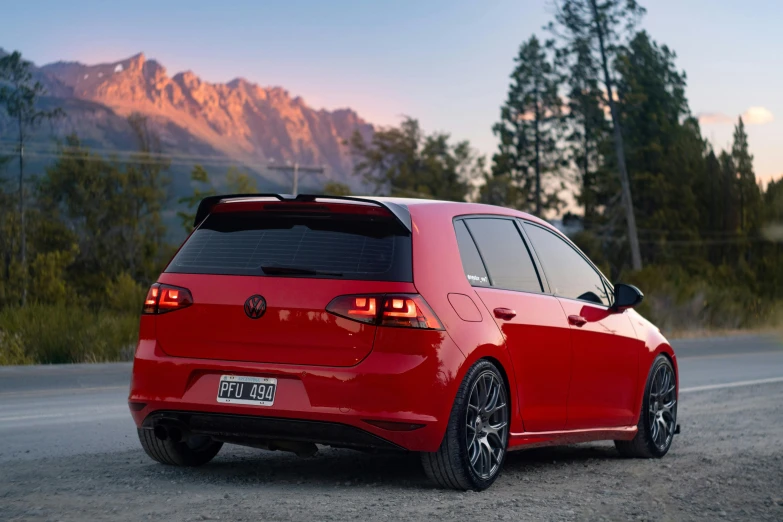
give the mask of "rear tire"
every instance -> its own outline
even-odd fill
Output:
[[[151,429],[137,429],[139,439],[144,450],[149,457],[160,463],[168,465],[188,467],[200,466],[209,462],[215,457],[222,447],[224,443],[214,441],[205,437],[199,440],[191,440],[187,442],[174,442],[170,440],[159,440]]]
[[[615,445],[621,456],[629,458],[661,458],[668,452],[671,446],[677,423],[677,391],[676,378],[672,364],[666,356],[660,354],[654,362],[650,370],[647,381],[644,398],[637,426],[638,430],[636,436],[630,441],[615,440]]]
[[[508,391],[502,375],[494,364],[486,360],[481,360],[471,367],[460,386],[453,405],[445,435],[437,452],[421,454],[423,466],[427,476],[440,487],[461,490],[485,490],[499,477],[507,451],[509,427],[509,409]]]

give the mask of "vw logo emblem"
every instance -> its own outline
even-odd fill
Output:
[[[247,299],[244,305],[244,310],[247,316],[252,319],[257,319],[264,315],[266,308],[266,302],[264,298],[260,295],[253,295]]]

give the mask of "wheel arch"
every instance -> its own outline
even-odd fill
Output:
[[[497,367],[503,378],[507,391],[507,396],[509,403],[510,424],[511,432],[517,432],[522,431],[522,419],[518,407],[518,403],[516,379],[509,353],[506,349],[505,344],[501,346],[492,345],[476,348],[464,361],[456,380],[458,383],[462,382],[470,369],[479,361],[486,360],[492,363]],[[459,383],[456,385],[452,398],[452,405],[456,398],[456,394],[459,387]]]

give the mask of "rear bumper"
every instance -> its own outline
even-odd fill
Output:
[[[371,433],[350,425],[330,422],[255,416],[177,411],[156,411],[145,418],[142,425],[143,429],[152,429],[159,424],[177,427],[183,433],[209,436],[216,440],[253,446],[268,446],[271,441],[284,441],[307,442],[325,445],[361,449],[394,450],[404,450],[404,448]]]
[[[456,377],[465,358],[445,332],[383,328],[378,331],[373,351],[356,366],[344,368],[255,363],[170,357],[164,353],[154,339],[142,339],[137,347],[130,392],[131,413],[138,428],[150,428],[166,411],[192,426],[190,431],[206,434],[221,434],[222,440],[248,444],[256,440],[290,440],[359,448],[402,449],[413,451],[436,451],[443,437],[457,387]],[[224,374],[256,376],[277,378],[278,382],[274,405],[269,407],[218,403],[216,399],[219,379]],[[372,421],[391,424],[376,426]]]

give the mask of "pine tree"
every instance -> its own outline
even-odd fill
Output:
[[[526,210],[530,209],[540,216],[544,210],[558,209],[562,204],[559,194],[563,184],[556,182],[563,164],[563,153],[559,146],[559,140],[562,134],[562,101],[559,95],[559,89],[562,81],[555,68],[551,42],[542,43],[533,35],[528,41],[522,44],[515,60],[516,66],[512,74],[507,100],[501,109],[501,120],[493,127],[493,131],[500,141],[499,149],[493,158],[492,174],[512,186],[504,189],[506,196],[512,198],[504,203]],[[493,184],[494,192],[484,192],[487,196],[498,193],[497,189],[501,187],[497,181]]]
[[[631,176],[631,187],[634,197],[634,207],[640,229],[645,230],[644,259],[655,262],[661,260],[661,256],[683,256],[666,241],[698,241],[698,207],[692,188],[704,171],[704,144],[697,121],[691,117],[685,93],[685,75],[674,67],[676,55],[665,46],[658,46],[644,31],[637,34],[618,55],[616,66],[617,73],[618,108],[625,136],[627,167]]]
[[[633,34],[633,29],[645,10],[634,0],[556,0],[556,24],[550,24],[550,28],[560,39],[566,53],[572,53],[574,49],[589,49],[591,59],[601,71],[601,77],[605,90],[605,104],[609,107],[611,115],[616,164],[626,222],[633,270],[641,270],[642,262],[629,174],[626,164],[626,153],[620,114],[615,97],[614,79],[611,73],[612,66],[622,42],[627,34]]]
[[[27,232],[25,222],[25,181],[24,158],[25,146],[32,133],[46,120],[51,120],[63,115],[63,111],[59,108],[49,111],[42,110],[37,107],[39,99],[46,94],[46,90],[40,82],[33,80],[31,69],[32,63],[23,59],[20,53],[17,51],[0,58],[0,104],[17,127],[17,135],[16,139],[19,169],[18,199],[20,226],[20,251],[19,255],[23,279],[22,283],[21,304],[25,305],[27,294]]]
[[[761,211],[761,193],[757,183],[753,167],[753,156],[749,153],[748,138],[742,118],[740,117],[734,131],[734,139],[731,154],[736,172],[736,176],[739,205],[739,230],[744,233],[758,228]]]
[[[210,179],[208,172],[199,164],[195,164],[190,174],[191,184],[193,187],[193,191],[191,195],[182,197],[178,199],[178,203],[186,207],[188,211],[182,210],[177,212],[177,216],[180,218],[182,225],[186,232],[190,233],[193,229],[194,221],[196,213],[195,210],[203,198],[216,195],[217,193]]]
[[[580,39],[574,42],[574,47],[565,52],[562,50],[558,53],[562,67],[568,69],[568,131],[566,137],[568,145],[568,159],[578,173],[578,182],[579,192],[577,199],[584,209],[584,222],[587,229],[595,225],[598,218],[598,206],[604,202],[601,192],[600,169],[602,161],[601,147],[607,140],[609,127],[601,104],[603,95],[597,80],[599,73],[596,62],[592,58],[587,40]]]

